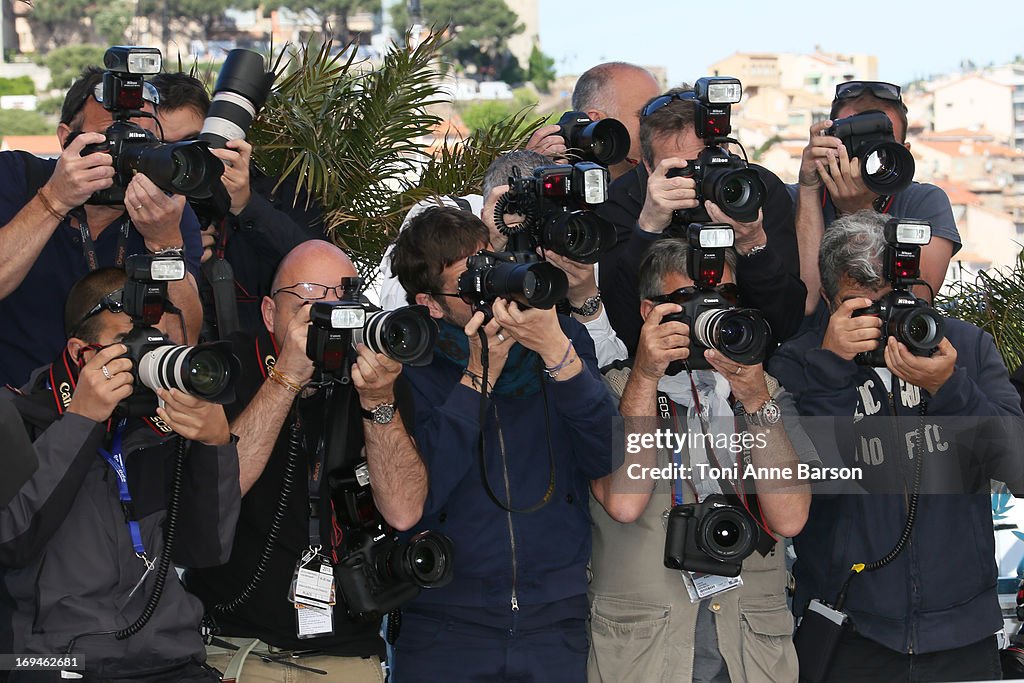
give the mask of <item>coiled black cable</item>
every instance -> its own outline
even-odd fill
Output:
[[[221,614],[229,613],[244,604],[252,595],[264,577],[287,513],[289,502],[294,485],[295,474],[301,450],[301,427],[295,410],[293,407],[288,446],[288,458],[283,475],[280,495],[265,543],[251,578],[241,592],[234,599],[214,605],[213,610]]]

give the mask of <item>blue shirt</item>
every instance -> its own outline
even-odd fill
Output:
[[[66,220],[58,226],[18,288],[0,302],[0,383],[20,387],[26,383],[33,369],[54,362],[66,342],[63,318],[66,298],[73,284],[89,272],[79,232]],[[0,225],[6,226],[34,195],[35,186],[30,187],[30,172],[21,153],[0,151]],[[202,248],[199,224],[192,210],[186,206],[181,225],[188,265],[193,275],[198,275]],[[96,256],[101,267],[114,265],[119,231],[116,220],[95,239]],[[143,236],[132,226],[126,242],[127,255],[146,253]],[[57,160],[41,160],[39,181],[45,182],[53,172]]]

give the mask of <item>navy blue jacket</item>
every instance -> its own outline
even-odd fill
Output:
[[[429,367],[407,367],[402,372],[411,385],[415,408],[414,437],[429,474],[429,490],[422,520],[415,530],[432,529],[445,533],[454,541],[454,579],[448,586],[423,591],[416,603],[477,607],[511,607],[513,598],[521,605],[540,605],[587,593],[586,567],[591,553],[591,521],[589,511],[589,481],[612,471],[611,436],[613,418],[618,415],[615,403],[601,380],[592,342],[584,327],[574,320],[560,316],[562,327],[585,366],[584,371],[567,381],[543,380],[543,390],[524,397],[498,396],[488,400],[486,426],[486,460],[490,488],[508,506],[502,460],[507,462],[511,508],[527,508],[543,497],[549,482],[549,446],[555,460],[555,489],[548,503],[533,513],[506,513],[489,498],[482,482],[479,451],[480,393],[460,384],[462,367],[438,355]],[[528,360],[540,359],[529,353]]]
[[[921,399],[927,400],[927,425],[941,425],[927,440],[923,479],[951,464],[958,467],[969,460],[974,479],[960,479],[962,494],[922,495],[909,543],[893,562],[877,570],[859,574],[851,583],[845,609],[860,634],[904,654],[947,650],[977,642],[998,630],[1002,623],[997,597],[989,477],[1005,481],[1020,492],[1021,453],[1019,446],[978,438],[979,429],[993,427],[975,419],[967,430],[956,432],[961,422],[949,416],[1021,416],[1019,400],[991,336],[971,324],[947,318],[946,335],[958,353],[954,373],[934,395],[900,381],[891,393],[873,369],[846,360],[820,347],[828,318],[819,311],[803,333],[783,345],[769,362],[769,369],[795,397],[802,416],[840,416],[836,426],[853,432],[828,444],[816,443],[824,460],[838,450],[847,464],[865,470],[865,487],[877,491],[887,482],[912,470],[906,444],[917,429]],[[805,530],[795,539],[797,553],[795,610],[800,614],[811,597],[833,602],[854,563],[880,560],[895,545],[906,520],[906,497],[890,484],[886,493],[814,496]],[[897,428],[892,415],[910,418]],[[869,451],[860,445],[873,441],[879,446]],[[1000,428],[1017,419],[992,421]],[[812,438],[822,430],[810,429]]]

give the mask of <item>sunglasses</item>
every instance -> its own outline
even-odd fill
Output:
[[[143,81],[143,100],[150,103],[156,108],[160,103],[160,95],[158,89],[151,82]],[[74,108],[62,123],[69,124],[71,120],[79,113],[84,106],[90,94],[86,93],[80,99]],[[101,81],[94,86],[91,94],[96,102],[102,105],[104,98],[104,83]]]
[[[103,311],[108,311],[115,314],[123,312],[123,287],[107,294],[94,305],[76,324],[69,332],[69,336],[75,336],[75,333],[91,318]]]
[[[658,304],[665,303],[672,303],[683,306],[699,294],[708,290],[695,286],[682,287],[672,292],[652,297],[651,301]],[[738,286],[733,283],[726,283],[720,285],[712,290],[717,293],[731,305],[736,305],[738,301]]]
[[[670,95],[663,95],[656,98],[643,107],[641,111],[641,118],[646,118],[675,100],[686,101],[694,100],[695,93],[691,90],[681,92]]]
[[[835,101],[854,99],[868,91],[878,99],[898,102],[902,103],[900,86],[885,82],[873,81],[850,81],[844,83],[836,84]]]

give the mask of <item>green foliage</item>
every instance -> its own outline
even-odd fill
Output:
[[[134,11],[134,2],[130,0],[113,0],[108,3],[99,3],[91,14],[95,29],[105,44],[116,45],[125,43],[125,32],[131,21]]]
[[[50,88],[67,89],[79,75],[84,67],[91,65],[102,65],[105,47],[97,45],[69,45],[52,50],[42,59],[42,63],[51,70]]]
[[[3,135],[45,135],[54,133],[54,126],[38,113],[33,111],[15,110],[0,110],[0,131],[3,131]]]
[[[555,67],[555,60],[542,52],[536,44],[532,48],[528,61],[527,78],[541,93],[549,93],[550,84],[556,76]]]
[[[46,115],[51,115],[55,116],[59,114],[63,104],[64,97],[60,96],[55,97],[49,97],[41,100],[37,100],[36,111],[41,114]]]
[[[31,20],[52,27],[66,23],[79,21],[81,17],[85,15],[92,5],[92,0],[34,0],[30,3],[32,8]]]
[[[9,95],[31,95],[35,94],[35,85],[32,79],[26,75],[13,78],[0,78],[0,96]]]
[[[465,125],[473,134],[489,128],[511,116],[514,111],[510,103],[500,100],[484,100],[467,105],[461,113],[461,117]]]
[[[442,147],[432,158],[424,144],[442,121],[430,108],[445,101],[435,66],[443,37],[435,34],[414,50],[395,48],[388,52],[382,65],[372,69],[340,54],[332,56],[330,40],[318,49],[307,45],[293,53],[289,64],[274,67],[279,74],[275,89],[250,132],[259,164],[270,174],[280,177],[292,175],[324,208],[326,229],[336,243],[351,254],[364,278],[371,278],[386,247],[395,236],[405,213],[414,202],[435,193],[463,193],[478,189],[485,169],[497,153],[519,147],[532,131],[523,113],[497,123],[451,149]]]
[[[260,0],[138,0],[138,14],[160,17],[166,8],[168,19],[177,25],[178,30],[185,30],[191,22],[198,22],[202,28],[202,32],[196,37],[207,38],[210,31],[223,17],[227,9],[248,10],[257,8]]]
[[[936,305],[953,317],[973,323],[991,334],[1008,368],[1012,371],[1024,363],[1024,252],[1020,252],[1012,269],[1003,271],[995,270],[981,272],[972,280],[955,280],[946,284],[937,298]]]

